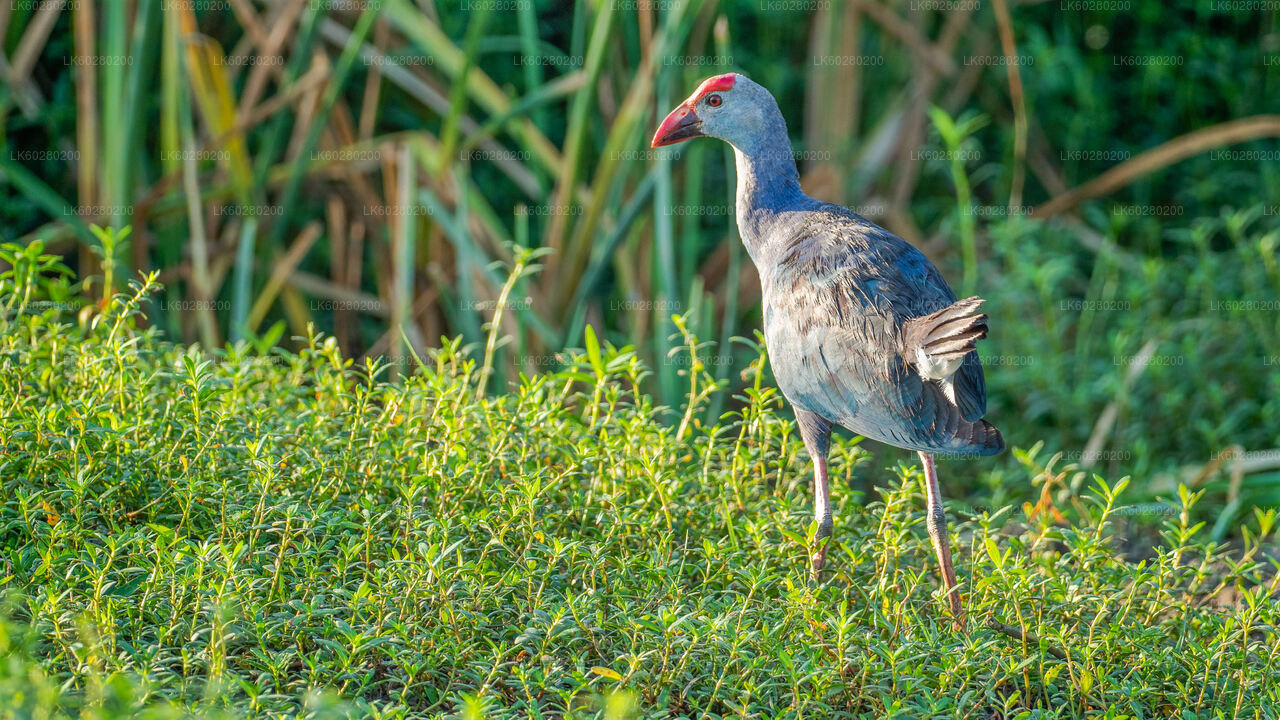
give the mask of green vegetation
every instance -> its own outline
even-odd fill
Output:
[[[918,1],[742,2],[489,0],[10,2],[0,21],[0,717],[777,717],[1278,717],[1276,508],[1280,508],[1280,115],[1280,15],[1251,3]],[[808,192],[854,208],[924,249],[952,283],[987,298],[989,415],[1016,451],[981,461],[943,461],[941,472],[972,621],[967,636],[950,632],[936,587],[913,456],[841,436],[834,455],[837,536],[827,583],[808,580],[810,470],[758,344],[758,281],[733,227],[731,155],[711,140],[650,152],[653,125],[704,76],[742,70],[778,95]]]
[[[1128,480],[1073,479],[1034,452],[1015,452],[1055,499],[1042,506],[980,509],[949,503],[971,623],[968,634],[953,633],[936,587],[917,467],[873,459],[857,441],[835,440],[837,531],[828,580],[815,586],[807,576],[810,477],[799,438],[762,376],[764,352],[756,345],[741,406],[708,427],[696,417],[714,391],[699,339],[688,334],[676,355],[695,406],[661,409],[640,391],[647,370],[630,349],[594,343],[565,357],[566,370],[523,378],[509,393],[489,397],[477,383],[487,369],[459,343],[446,344],[400,385],[383,381],[386,367],[346,361],[331,338],[302,337],[300,353],[244,343],[207,355],[165,342],[136,317],[149,282],[73,318],[60,301],[69,288],[53,257],[11,247],[0,302],[0,470],[6,490],[0,509],[0,587],[9,599],[0,642],[0,717],[222,716],[485,717],[1273,717],[1280,698],[1275,563],[1260,551],[1275,540],[1276,511],[1252,512],[1233,547],[1213,542],[1194,514],[1203,492],[1180,488],[1157,508],[1128,505]],[[1115,545],[1143,521],[1161,533],[1137,563],[1125,560]],[[856,475],[874,477],[875,492],[853,489]]]

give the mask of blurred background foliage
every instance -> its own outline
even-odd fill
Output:
[[[1037,452],[979,478],[998,504],[1013,493],[1002,481],[1026,468],[1041,487],[1084,481],[1083,469],[1138,476],[1151,496],[1170,496],[1180,479],[1209,489],[1223,526],[1253,506],[1280,504],[1280,208],[1280,27],[1267,4],[1222,2],[941,0],[773,2],[434,0],[141,0],[98,3],[45,0],[0,6],[3,57],[0,234],[21,246],[40,240],[77,272],[66,296],[90,313],[140,271],[158,269],[164,287],[147,314],[169,337],[215,349],[243,340],[289,344],[311,325],[335,337],[346,356],[385,355],[405,370],[446,336],[482,345],[510,270],[525,247],[548,250],[510,289],[490,389],[499,393],[519,374],[558,368],[564,348],[582,347],[587,324],[614,346],[633,346],[654,370],[649,387],[663,405],[683,407],[687,355],[672,354],[678,314],[697,337],[717,343],[706,359],[714,377],[734,391],[755,351],[731,338],[751,335],[760,322],[758,281],[734,227],[732,153],[721,143],[700,140],[656,152],[647,145],[656,122],[706,75],[741,71],[773,90],[788,121],[806,191],[852,207],[923,248],[953,281],[988,297],[993,335],[984,348],[993,418],[1013,445],[1064,451],[1065,472]],[[726,411],[728,392],[715,395],[703,423]]]

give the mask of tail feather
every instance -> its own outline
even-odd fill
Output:
[[[907,325],[903,334],[904,356],[915,359],[923,377],[934,380],[943,380],[954,374],[965,355],[974,350],[976,342],[986,337],[988,331],[985,314],[978,312],[983,300],[975,296],[958,301],[932,314],[912,319]]]
[[[986,315],[975,313],[949,319],[943,320],[935,325],[930,332],[930,338],[941,338],[966,333],[978,329],[985,330],[985,323]]]
[[[943,399],[945,388],[939,389],[931,387],[924,393],[916,426],[922,431],[918,445],[911,448],[923,451],[968,456],[981,456],[998,454],[1005,449],[1005,443],[999,430],[988,421],[981,419],[970,421],[962,417],[962,412],[953,398]]]
[[[949,453],[964,456],[983,456],[999,454],[1005,449],[1005,443],[1000,432],[995,426],[984,420],[979,420],[972,423],[964,423],[955,434],[949,446],[945,445],[934,452]]]
[[[931,342],[925,345],[923,349],[928,356],[941,359],[961,359],[969,352],[975,349],[976,342],[986,337],[987,331],[985,325],[979,330],[971,331]]]

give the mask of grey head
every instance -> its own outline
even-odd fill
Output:
[[[791,213],[813,209],[818,203],[802,193],[784,118],[775,99],[767,89],[739,73],[729,73],[705,79],[690,96],[668,114],[653,137],[652,147],[674,144],[696,137],[713,137],[729,143],[735,150],[737,173],[737,209],[740,234],[754,260],[759,265],[764,244],[779,224],[793,220]]]
[[[780,152],[786,156],[786,163],[794,173],[794,162],[790,154],[790,144],[785,121],[775,99],[767,89],[740,73],[728,73],[705,79],[687,99],[671,111],[655,133],[652,143],[653,147],[669,145],[693,138],[705,136],[723,140],[745,155],[762,159]]]

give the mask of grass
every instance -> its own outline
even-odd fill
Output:
[[[1280,224],[1275,146],[1276,16],[1220,4],[1173,11],[1153,0],[1100,11],[1041,5],[818,3],[811,13],[755,3],[383,3],[16,3],[0,22],[6,71],[0,99],[0,241],[0,305],[0,717],[250,716],[1277,717],[1275,507],[1280,506]],[[972,625],[967,637],[950,633],[937,591],[912,455],[838,440],[838,541],[826,583],[808,582],[809,468],[757,342],[736,338],[759,326],[756,279],[732,228],[732,156],[708,141],[654,154],[645,143],[654,123],[703,76],[743,70],[778,94],[809,191],[855,207],[925,249],[949,277],[987,297],[993,332],[984,350],[993,416],[1016,451],[1000,458],[945,465],[943,477]],[[152,277],[138,294],[116,295],[139,276]]]
[[[736,409],[708,426],[688,407],[658,407],[640,388],[647,370],[630,350],[595,342],[566,355],[564,370],[522,378],[501,395],[486,395],[481,348],[447,343],[400,383],[384,381],[388,368],[345,360],[331,337],[304,336],[297,353],[247,342],[206,353],[167,343],[137,318],[150,280],[101,307],[74,312],[55,258],[10,246],[0,296],[0,590],[8,600],[0,648],[0,717],[675,717],[1268,718],[1280,702],[1275,511],[1254,511],[1232,545],[1212,542],[1194,513],[1201,492],[1182,487],[1157,508],[1128,505],[1125,479],[1060,484],[1042,505],[980,508],[949,498],[953,542],[971,620],[967,635],[950,631],[923,525],[921,476],[906,453],[870,453],[855,439],[835,439],[836,540],[825,582],[811,583],[805,560],[811,539],[809,469],[799,438],[764,376],[764,353],[756,344]],[[681,369],[688,397],[705,404],[716,393],[699,339],[685,333],[670,361]],[[1126,533],[1159,531],[1138,560],[1117,551]],[[1038,482],[1072,469],[1019,450]]]

